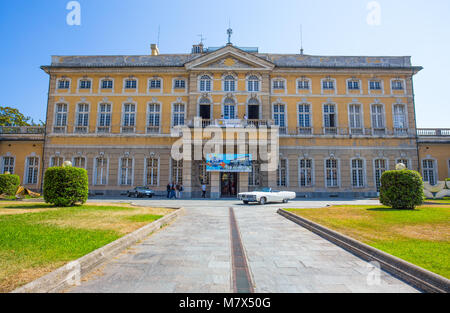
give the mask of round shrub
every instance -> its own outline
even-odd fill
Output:
[[[417,206],[423,204],[424,195],[422,178],[417,171],[407,170],[394,170],[392,171],[385,171],[381,177],[380,202],[384,205],[397,209],[413,209]]]
[[[18,175],[8,174],[0,174],[0,194],[7,194],[5,195],[11,196],[15,195],[18,188],[20,184],[20,179]]]
[[[87,171],[84,169],[72,167],[51,167],[46,170],[44,177],[43,195],[45,202],[64,207],[75,205],[77,203],[85,203],[88,197],[88,178]]]

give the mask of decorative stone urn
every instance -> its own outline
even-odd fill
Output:
[[[435,199],[442,198],[448,196],[450,196],[450,189],[444,189],[446,185],[447,182],[442,181],[438,181],[436,185],[432,186],[428,182],[424,182],[424,193],[427,198]]]
[[[63,166],[64,167],[72,167],[72,162],[70,161],[64,161]]]

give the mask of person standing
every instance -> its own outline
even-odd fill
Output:
[[[172,181],[170,192],[170,199],[175,198],[175,185]]]
[[[171,186],[169,182],[166,187],[167,193],[167,198],[170,198]]]
[[[182,198],[182,194],[184,189],[183,186],[183,185],[181,182],[179,185],[179,198]]]
[[[206,184],[203,182],[201,187],[202,191],[202,198],[206,198]]]
[[[175,188],[176,196],[174,196],[178,199],[180,196],[180,185],[181,184],[177,183]]]

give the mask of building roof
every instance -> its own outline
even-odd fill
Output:
[[[357,68],[414,69],[419,70],[422,68],[411,66],[411,56],[323,56],[296,54],[251,53],[241,50],[243,53],[247,53],[272,63],[277,67],[304,68]],[[76,68],[121,67],[182,67],[187,63],[197,58],[213,53],[213,50],[206,53],[200,54],[169,54],[149,55],[85,56],[52,56],[52,62],[50,66],[43,66],[44,69],[49,67],[56,68]]]

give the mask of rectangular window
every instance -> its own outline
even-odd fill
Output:
[[[200,184],[210,185],[210,172],[207,172],[206,167],[206,163],[205,161],[201,161],[198,166],[199,174],[199,180]]]
[[[309,81],[307,80],[299,80],[297,83],[297,88],[300,90],[309,90]]]
[[[324,105],[323,109],[324,115],[324,127],[327,128],[335,128],[336,126],[336,114],[335,105],[329,104],[325,105]]]
[[[338,187],[338,173],[337,160],[333,159],[327,159],[326,162],[326,187]]]
[[[355,160],[351,160],[351,167],[352,175],[351,180],[352,178],[352,186],[355,187],[364,187],[364,177],[363,160],[359,159],[353,159]]]
[[[111,80],[103,80],[102,83],[101,88],[104,89],[112,89],[113,87],[113,81]]]
[[[279,130],[280,134],[285,134],[286,132],[286,120],[285,109],[285,105],[281,104],[274,104],[273,107],[273,116],[274,122],[276,126],[279,126]]]
[[[285,87],[284,81],[282,80],[277,80],[273,81],[273,89],[276,90],[283,90]]]
[[[371,81],[370,80],[369,85],[370,90],[379,90],[383,89],[381,87],[381,82],[379,81]]]
[[[159,159],[155,158],[147,158],[146,161],[146,185],[149,186],[156,186],[158,185],[159,171]]]
[[[298,107],[298,121],[299,127],[306,128],[312,127],[311,126],[311,116],[310,105],[306,104],[300,104]]]
[[[406,117],[405,106],[403,105],[394,105],[394,128],[398,128],[396,129],[403,128],[407,128]]]
[[[136,89],[137,87],[137,81],[133,79],[129,79],[125,81],[125,88],[128,89]]]
[[[3,162],[2,173],[4,174],[7,172],[11,173],[9,174],[14,174],[14,157],[3,157]]]
[[[381,175],[387,170],[386,161],[387,160],[381,159],[377,159],[374,161],[375,169],[375,182],[377,190],[378,193],[380,191],[381,181]]]
[[[126,133],[133,132],[134,130],[136,118],[136,108],[135,104],[125,104],[124,103],[123,110],[123,111],[122,132]]]
[[[107,164],[107,159],[106,159],[102,157],[99,157],[95,159],[95,178],[94,185],[106,185],[107,183],[107,169],[108,171]]]
[[[111,104],[100,104],[99,108],[98,125],[98,132],[108,132],[110,131],[111,121]]]
[[[91,87],[91,81],[89,80],[81,80],[80,83],[79,89],[90,89]]]
[[[349,112],[350,128],[353,129],[361,129],[362,127],[362,121],[361,106],[357,104],[353,104],[349,106]]]
[[[147,127],[147,132],[150,133],[159,133],[160,131],[160,104],[159,104],[151,103],[153,104],[149,104],[148,110]]]
[[[224,104],[224,118],[227,119],[235,119],[235,105],[233,104]]]
[[[39,158],[37,157],[29,157],[27,158],[26,179],[26,183],[30,185],[35,184],[37,184],[38,178],[39,162]]]
[[[375,129],[383,129],[385,128],[384,123],[384,119],[383,106],[381,105],[372,105],[371,109],[372,117],[372,127]]]
[[[437,183],[436,180],[436,175],[434,167],[434,161],[432,160],[424,160],[422,161],[423,173],[423,180],[431,185],[435,185]]]
[[[74,158],[74,162],[73,166],[79,168],[84,168],[85,170],[86,166],[86,158],[84,157],[76,157]]]
[[[120,161],[120,185],[125,185],[130,186],[132,185],[133,171],[133,160],[130,158],[121,158]]]
[[[55,117],[54,128],[54,132],[57,133],[64,133],[67,125],[67,104],[57,104],[56,107]]]
[[[161,80],[157,79],[152,79],[151,81],[150,79],[150,84],[149,88],[152,89],[160,89],[161,87]]]
[[[260,164],[258,163],[253,163],[252,166],[252,170],[249,174],[248,178],[248,182],[249,186],[259,186],[260,184]]]
[[[175,80],[174,88],[177,89],[184,89],[185,87],[185,80]]]
[[[351,90],[357,90],[361,89],[359,87],[359,82],[357,81],[349,81],[347,82],[348,84],[348,89]]]
[[[312,160],[310,159],[301,159],[299,162],[299,186],[302,187],[308,187],[312,186]]]
[[[69,89],[70,85],[70,81],[68,80],[59,80],[58,83],[58,89]]]
[[[258,92],[259,90],[259,80],[249,80],[248,83],[248,91],[251,92]]]
[[[225,80],[224,83],[224,91],[231,91],[229,92],[235,91],[235,81],[232,79],[228,80]]]
[[[287,186],[287,160],[285,159],[280,159],[279,164],[277,171],[277,186]]]
[[[324,80],[322,84],[324,90],[333,90],[334,88],[334,81],[332,80]]]
[[[64,161],[62,157],[58,157],[54,156],[55,157],[51,157],[50,162],[50,167],[57,167],[55,166],[59,167],[62,166]]]
[[[171,166],[171,176],[172,182],[174,182],[176,184],[182,184],[183,180],[183,160],[176,160],[172,159]]]
[[[90,105],[81,103],[77,105],[77,112],[76,119],[75,124],[76,122],[75,132],[80,133],[86,133],[88,129],[87,128],[87,127],[89,123],[89,106]]]
[[[172,114],[173,118],[173,126],[184,125],[185,121],[185,105],[183,104],[174,104],[173,106],[173,110]]]
[[[402,90],[404,89],[403,84],[404,83],[400,80],[396,80],[392,81],[392,90]]]
[[[207,75],[205,78],[205,76],[200,79],[200,91],[211,91],[211,80]]]

